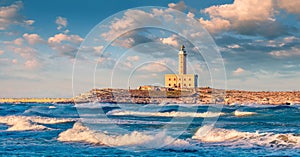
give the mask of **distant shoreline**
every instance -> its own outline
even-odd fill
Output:
[[[108,88],[104,89],[93,89],[89,92],[83,93],[73,98],[0,98],[0,103],[75,103],[73,102],[80,103],[94,102],[109,103],[125,103],[148,104],[159,104],[163,103],[167,104],[171,103],[178,104],[227,104],[227,105],[234,104],[262,104],[283,105],[300,104],[300,91],[284,91],[280,92],[276,91],[253,91],[231,90],[224,91],[224,90],[208,88],[198,88],[194,90],[168,90],[163,88],[158,90],[149,89],[147,90],[141,90],[135,89],[131,90],[121,89],[111,89]]]

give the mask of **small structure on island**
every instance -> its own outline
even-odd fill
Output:
[[[197,88],[198,86],[198,81],[197,83],[198,77],[198,75],[196,74],[186,74],[187,72],[187,68],[186,61],[187,53],[186,53],[184,45],[182,45],[180,50],[178,54],[179,64],[179,74],[165,74],[165,87],[168,88],[174,88],[178,89],[189,88]]]

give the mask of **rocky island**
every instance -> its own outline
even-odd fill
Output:
[[[93,89],[89,92],[83,93],[73,98],[76,103],[93,102],[120,103],[157,104],[169,103],[186,104],[210,104],[214,103],[219,104],[271,104],[275,105],[294,104],[300,104],[300,91],[281,91],[283,92],[275,91],[251,91],[231,90],[227,90],[215,89],[207,87],[203,88],[198,88],[191,90],[178,90],[161,87],[149,86],[143,86],[138,89],[127,90],[125,89]]]
[[[113,89],[109,88],[99,89],[93,89],[87,92],[81,94],[73,98],[0,98],[0,103],[84,103],[91,102],[114,103],[124,103],[147,104],[167,104],[171,103],[178,104],[223,104],[227,105],[234,104],[262,104],[283,105],[300,104],[300,91],[253,91],[231,90],[227,90],[215,89],[207,87],[198,88],[192,89],[185,89],[178,90],[169,88],[153,86],[142,86],[137,89]]]

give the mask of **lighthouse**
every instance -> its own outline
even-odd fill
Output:
[[[165,74],[165,87],[170,88],[180,89],[185,88],[197,88],[198,84],[198,75],[196,74],[187,74],[187,53],[185,50],[185,48],[183,44],[180,48],[178,55],[178,74]]]
[[[178,59],[179,57],[179,74],[186,74],[186,56],[187,56],[184,45],[182,45],[178,54],[179,55]]]

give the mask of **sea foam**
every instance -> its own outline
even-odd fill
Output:
[[[84,142],[97,145],[103,145],[121,147],[126,147],[130,148],[135,147],[149,149],[158,148],[162,147],[170,149],[191,149],[189,142],[179,139],[175,139],[169,136],[165,136],[165,134],[161,133],[154,135],[150,135],[146,133],[142,132],[134,131],[130,133],[126,134],[116,135],[110,135],[105,133],[92,130],[87,127],[83,126],[83,124],[79,122],[76,122],[73,127],[59,134],[57,140],[65,142]]]
[[[224,115],[224,113],[220,112],[206,112],[202,113],[192,112],[178,112],[174,111],[170,112],[148,112],[130,111],[114,110],[107,113],[108,115],[121,116],[129,115],[132,116],[151,117],[149,116],[158,117],[216,117]]]
[[[264,133],[254,132],[256,133],[248,132],[242,132],[232,129],[212,128],[209,126],[204,126],[200,128],[199,128],[192,138],[193,139],[203,142],[207,143],[211,143],[224,145],[231,146],[245,147],[262,146],[280,148],[292,147],[293,148],[300,148],[300,137],[299,135],[289,134],[278,134],[270,132],[271,133]]]
[[[251,112],[241,111],[235,110],[237,111],[233,112],[234,115],[238,117],[249,116],[257,114],[256,112]]]
[[[52,118],[33,116],[0,116],[0,123],[2,123],[11,126],[6,130],[9,131],[18,131],[35,130],[39,130],[52,129],[41,124],[54,124],[70,122],[75,121],[72,119],[64,119]]]

